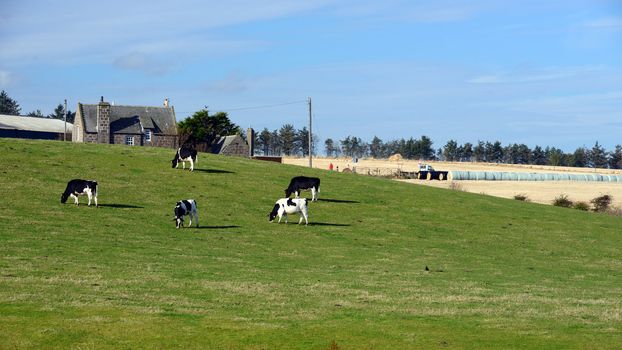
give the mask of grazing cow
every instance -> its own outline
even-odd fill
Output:
[[[67,199],[71,196],[74,200],[76,205],[80,204],[79,203],[78,198],[79,195],[88,195],[88,206],[90,206],[92,198],[94,199],[95,206],[98,207],[97,198],[97,187],[98,185],[96,181],[78,179],[74,179],[69,181],[64,192],[61,196],[61,203],[66,203]]]
[[[200,226],[199,225],[199,219],[197,211],[197,205],[194,199],[188,199],[186,200],[182,200],[177,203],[174,209],[175,218],[172,220],[176,221],[176,228],[179,228],[183,226],[184,216],[189,215],[189,222],[188,226],[190,227],[192,224],[193,217],[196,223],[196,227]]]
[[[197,152],[195,149],[185,146],[181,146],[177,151],[175,156],[172,161],[172,168],[177,168],[180,161],[182,164],[184,170],[185,168],[185,162],[188,161],[190,162],[190,171],[193,171],[195,162],[197,164]]]
[[[311,190],[312,194],[312,201],[317,201],[317,198],[320,191],[320,178],[301,176],[296,177],[292,178],[288,187],[285,191],[285,197],[289,197],[293,193],[295,194],[295,198],[298,198],[301,190]]]
[[[300,213],[299,225],[304,218],[306,226],[308,223],[308,219],[307,198],[297,198],[293,199],[289,198],[284,198],[276,201],[273,209],[269,215],[269,222],[273,222],[277,215],[279,218],[278,223],[280,223],[283,216],[285,216],[285,223],[288,223],[287,215],[290,214]]]

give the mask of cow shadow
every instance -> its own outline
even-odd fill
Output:
[[[133,205],[119,204],[100,204],[97,206],[102,207],[106,207],[120,209],[142,209],[145,207]]]
[[[318,198],[318,201],[334,203],[341,203],[356,204],[361,202],[349,200],[330,199],[326,198]]]
[[[333,223],[315,222],[311,222],[307,225],[312,226],[326,226],[341,227],[345,227],[352,226],[349,224],[343,224]]]
[[[194,169],[194,171],[209,173],[222,174],[234,174],[234,172],[225,170],[215,169]]]

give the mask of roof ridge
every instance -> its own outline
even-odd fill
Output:
[[[168,109],[172,109],[172,106],[167,107],[165,106],[156,106],[136,105],[122,105],[112,104],[109,106],[114,107],[129,107],[148,108],[157,108]],[[88,106],[98,106],[98,104],[88,104],[84,103],[83,105]]]

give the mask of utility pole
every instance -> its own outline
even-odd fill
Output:
[[[309,118],[309,133],[308,137],[309,145],[309,167],[312,168],[312,150],[313,152],[312,145],[312,104],[311,97],[308,97]]]
[[[63,141],[66,141],[67,123],[66,121],[67,117],[67,101],[65,98],[64,103],[64,113],[63,117],[64,121],[64,130]]]

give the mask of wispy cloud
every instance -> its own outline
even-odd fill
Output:
[[[491,3],[484,1],[471,1],[467,2],[451,0],[440,0],[432,2],[420,1],[390,0],[379,2],[350,1],[346,2],[342,1],[337,3],[334,10],[335,14],[346,17],[365,18],[369,20],[402,21],[406,21],[424,23],[431,23],[452,22],[468,20],[478,14],[497,7]]]
[[[11,9],[13,14],[4,20],[3,27],[5,32],[11,32],[10,36],[0,34],[0,60],[9,61],[62,61],[68,57],[99,56],[103,58],[118,56],[118,52],[132,52],[136,45],[157,47],[170,53],[179,48],[179,42],[184,43],[186,48],[203,47],[214,37],[209,34],[210,30],[240,24],[276,19],[315,9],[323,6],[336,0],[313,0],[301,2],[294,2],[283,0],[268,1],[260,6],[253,0],[211,1],[181,0],[174,3],[166,2],[136,1],[108,1],[105,6],[87,1],[67,0],[60,6],[46,2],[40,3],[41,9],[33,13],[31,4],[18,5],[14,4]]]
[[[603,68],[596,66],[582,66],[578,67],[556,67],[537,70],[533,70],[525,71],[526,70],[516,71],[500,72],[498,73],[478,76],[467,80],[468,83],[477,84],[497,84],[520,83],[526,83],[548,81],[562,79],[576,76],[601,70]]]
[[[5,87],[9,86],[12,82],[13,81],[12,74],[11,72],[3,70],[0,70],[0,87]]]
[[[156,60],[152,56],[139,52],[133,52],[121,56],[114,60],[113,65],[122,69],[139,71],[149,75],[154,75],[156,76],[163,75],[169,72],[172,66],[171,62]]]
[[[583,24],[584,27],[598,29],[609,29],[622,30],[622,17],[609,17],[605,18],[601,18],[593,20],[585,21]]]
[[[247,78],[240,72],[232,72],[222,79],[205,83],[203,86],[207,91],[212,92],[222,93],[229,94],[234,94],[242,92],[247,90],[248,86]]]

